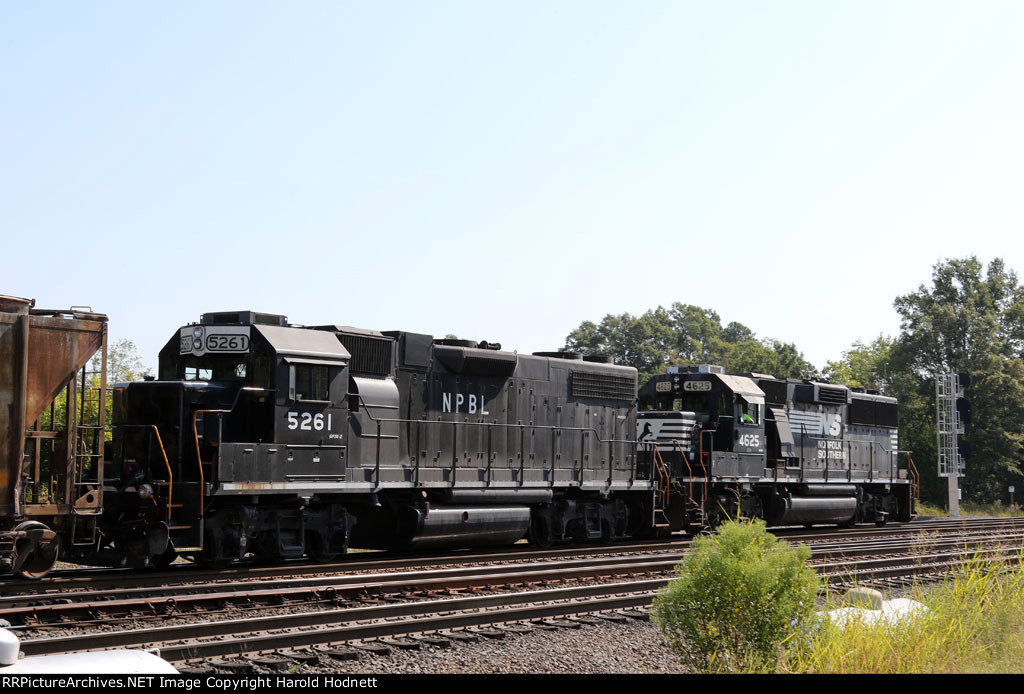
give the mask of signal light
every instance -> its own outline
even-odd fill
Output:
[[[971,453],[971,448],[969,440],[962,436],[959,436],[957,442],[957,449],[962,458],[966,459],[970,457]]]
[[[964,424],[970,424],[972,416],[971,403],[967,398],[961,397],[956,399],[956,408],[959,421]]]

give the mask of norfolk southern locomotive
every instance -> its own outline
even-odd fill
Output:
[[[250,556],[271,561],[304,556],[326,562],[353,547],[402,550],[512,543],[524,538],[541,547],[564,541],[607,541],[709,527],[726,517],[758,516],[775,525],[910,520],[915,486],[896,446],[896,400],[831,384],[719,373],[716,366],[658,376],[637,393],[637,371],[603,358],[560,352],[526,355],[501,350],[500,345],[330,325],[296,327],[280,315],[232,312],[204,314],[200,322],[180,328],[160,353],[158,379],[113,386],[113,434],[102,475],[86,464],[103,453],[102,441],[68,459],[89,469],[71,475],[80,502],[27,529],[14,504],[0,508],[0,561],[29,575],[43,575],[61,547],[66,560],[88,564],[138,567],[164,564],[183,554],[213,567]],[[46,475],[31,467],[23,447],[16,466],[20,476]],[[37,478],[18,489],[0,489],[6,498],[46,484]],[[49,544],[25,538],[45,531],[57,538]]]

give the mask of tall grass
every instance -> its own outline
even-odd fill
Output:
[[[894,625],[854,622],[841,629],[827,622],[782,653],[776,672],[815,673],[1024,673],[1024,563],[1024,555],[1017,555],[1018,563],[1008,566],[972,561],[947,584],[931,588],[920,588],[911,596],[924,602],[930,610],[926,615]]]
[[[967,502],[961,503],[960,508],[961,515],[971,516],[1020,517],[1024,516],[1024,509],[1021,505],[1016,503],[1004,506],[999,499],[992,503],[986,504]],[[917,514],[923,516],[948,516],[948,510],[922,502],[918,502],[916,506]]]

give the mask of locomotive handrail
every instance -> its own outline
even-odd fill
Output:
[[[458,426],[497,427],[518,430],[524,435],[527,428],[564,432],[578,432],[582,434],[592,434],[599,444],[609,444],[609,485],[613,476],[614,453],[612,445],[616,443],[631,444],[639,443],[634,439],[603,439],[594,427],[568,427],[545,425],[515,424],[496,422],[474,422],[454,420],[450,421],[401,418],[378,418],[369,410],[376,405],[368,405],[360,393],[349,393],[350,397],[354,395],[360,404],[362,412],[377,425],[377,433],[375,443],[375,485],[380,486],[380,455],[381,425],[385,423],[408,424],[434,424],[438,425],[451,424],[453,429],[452,483],[454,484],[458,458],[456,442]],[[519,484],[522,485],[524,466],[523,445],[520,444],[520,465]],[[419,459],[417,455],[417,469]]]
[[[168,493],[167,510],[168,520],[170,523],[173,506],[173,474],[159,430],[157,425],[151,425],[157,439],[158,444],[168,472]]]
[[[692,494],[693,490],[693,472],[681,444],[677,439],[673,439],[673,443],[678,450],[683,461],[687,468],[687,477],[689,481],[688,496],[691,503],[695,504]],[[705,487],[707,482],[705,477]],[[705,499],[706,497],[706,489],[705,491]]]
[[[192,424],[192,428],[196,449],[200,484],[199,489],[200,493],[199,498],[199,516],[202,517],[205,510],[205,476],[202,467],[204,463],[201,453],[198,436],[197,422],[199,414],[208,414],[208,413],[221,415],[232,413],[237,405],[242,392],[269,392],[268,389],[248,386],[243,386],[237,390],[231,405],[229,409],[201,409],[193,411]]]
[[[914,500],[919,500],[920,490],[920,478],[916,466],[913,462],[910,449],[902,452],[906,453],[908,462],[908,470],[911,475],[912,493]]]
[[[637,443],[636,439],[603,439],[594,427],[571,427],[544,425],[514,424],[495,422],[472,422],[417,419],[397,418],[377,418],[364,409],[372,421],[376,422],[439,424],[448,424],[482,426],[494,426],[507,428],[524,429],[528,428],[535,429],[545,429],[562,431],[593,432],[598,440],[602,443]]]
[[[116,428],[136,428],[148,430],[151,429],[156,435],[157,440],[168,474],[168,499],[167,503],[168,515],[168,520],[170,520],[173,498],[173,472],[168,459],[164,445],[157,425],[133,424],[119,424]]]
[[[868,473],[868,482],[874,482],[874,472],[875,468],[874,459],[875,446],[890,457],[890,474],[889,479],[890,483],[895,479],[894,470],[899,470],[898,456],[899,452],[910,452],[885,447],[882,443],[873,439],[843,439],[847,452],[847,481],[853,483],[851,444],[868,444],[871,457]],[[806,440],[821,441],[833,441],[838,439],[831,439],[819,436],[807,436],[805,426],[801,423],[801,454],[800,481],[804,482],[804,445]],[[825,458],[824,479],[828,482],[829,460]]]
[[[705,462],[704,439],[704,434],[716,434],[718,430],[717,426],[712,429],[701,429],[699,436],[700,454],[700,459],[702,467],[704,467],[704,475],[705,479],[711,477],[712,473],[711,458],[710,453],[714,451],[714,442],[712,441],[711,449],[708,453],[708,460]]]
[[[658,465],[657,465],[659,480],[659,487],[661,491],[662,502],[663,508],[666,504],[668,495],[668,483],[670,478],[666,466],[656,443],[652,443],[653,449]]]

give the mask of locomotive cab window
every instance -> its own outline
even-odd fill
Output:
[[[182,376],[185,381],[245,381],[248,373],[248,367],[245,359],[241,359],[236,356],[212,356],[208,355],[203,357],[193,357],[185,360]]]
[[[756,403],[749,403],[743,398],[738,399],[739,414],[738,421],[742,424],[755,425],[760,423],[761,416],[760,412],[761,406]]]
[[[329,389],[328,366],[304,364],[289,364],[289,396],[290,400],[329,401]]]
[[[691,393],[684,393],[679,410],[687,412],[700,412],[698,413],[708,412],[710,408],[710,393],[703,392]]]
[[[660,394],[651,402],[647,403],[643,409],[649,411],[680,411],[683,402],[681,398],[670,394]]]

